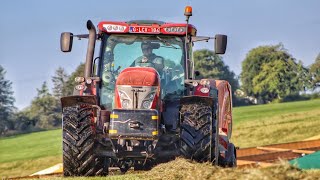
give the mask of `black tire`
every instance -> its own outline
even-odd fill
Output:
[[[231,161],[228,163],[228,167],[235,168],[237,167],[237,161],[235,153],[234,155],[233,153]]]
[[[186,158],[195,160],[199,162],[210,161],[214,160],[215,144],[215,138],[216,127],[215,122],[212,115],[212,108],[204,103],[199,102],[195,103],[186,104],[182,105],[180,110],[181,118],[181,122],[180,126],[181,130],[180,139],[180,152],[182,156]],[[212,123],[213,127],[211,128]],[[212,131],[212,133],[209,132]]]
[[[237,162],[236,153],[236,149],[232,143],[229,143],[228,148],[228,152],[230,152],[230,155],[227,160],[227,167],[231,167],[233,168],[237,167]]]
[[[147,160],[146,162],[140,161],[141,162],[136,161],[134,165],[134,170],[137,171],[144,171],[151,170],[153,166],[153,164],[152,160]]]
[[[98,156],[95,150],[99,145],[96,138],[95,128],[93,120],[93,109],[88,105],[75,105],[77,106],[67,107],[63,108],[63,170],[64,176],[103,176],[108,174],[109,158],[103,157]]]
[[[236,168],[237,166],[236,150],[233,144],[231,143],[229,143],[228,146],[228,151],[226,153],[226,157],[220,157],[219,160],[219,165],[223,167]]]

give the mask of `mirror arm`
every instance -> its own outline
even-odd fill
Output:
[[[201,36],[195,36],[197,37],[192,37],[192,42],[202,41],[206,41],[207,42],[211,39],[215,39],[215,37],[211,37]]]
[[[81,34],[77,35],[73,35],[73,36],[78,38],[78,40],[81,40],[83,38],[88,38],[89,36],[89,34]]]
[[[77,35],[73,35],[73,36],[78,38],[78,40],[80,40],[84,38],[87,39],[89,38],[89,34],[81,34]],[[101,35],[97,35],[97,39],[101,38]]]

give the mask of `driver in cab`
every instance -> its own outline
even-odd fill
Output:
[[[154,48],[155,49],[157,49],[161,46],[158,43],[144,42],[142,44],[141,42],[141,47],[143,55],[139,57],[132,63],[131,67],[135,66],[136,67],[140,67],[138,66],[145,67],[151,67],[155,68],[158,72],[160,75],[164,67],[164,58],[160,56],[158,56],[152,52]]]

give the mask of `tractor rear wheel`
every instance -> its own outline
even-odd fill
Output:
[[[63,108],[63,168],[64,176],[102,176],[108,174],[109,158],[99,156],[95,150],[99,145],[96,139],[96,134],[92,107],[89,105],[82,104]]]
[[[215,122],[212,115],[212,108],[209,106],[201,102],[192,102],[189,104],[183,104],[180,110],[181,118],[181,122],[180,126],[181,130],[180,139],[180,152],[182,156],[186,158],[195,160],[199,162],[211,161],[214,159],[215,145],[216,145],[215,140],[216,127]],[[209,132],[212,131],[212,133]]]

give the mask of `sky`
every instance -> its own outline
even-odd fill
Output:
[[[308,66],[314,62],[316,57],[320,52],[320,0],[314,0],[201,0],[124,0],[120,1],[94,0],[87,1],[75,0],[56,0],[52,1],[36,0],[0,0],[0,64],[6,71],[5,78],[11,81],[16,101],[15,106],[20,110],[28,106],[37,94],[36,88],[40,88],[45,80],[52,89],[51,78],[58,67],[63,67],[70,75],[78,65],[84,61],[86,54],[87,40],[74,40],[72,52],[67,54],[60,51],[60,32],[71,32],[75,34],[87,34],[86,21],[90,19],[96,25],[101,21],[125,21],[141,19],[159,20],[170,22],[185,22],[184,11],[185,6],[189,5],[193,7],[193,15],[190,19],[190,23],[196,26],[199,36],[213,36],[217,34],[228,34],[228,44],[227,51],[223,58],[224,62],[238,75],[242,72],[241,63],[245,58],[247,53],[253,48],[264,45],[275,45],[281,42],[289,53],[295,58],[302,61],[304,65]],[[195,50],[204,48],[213,50],[213,40],[207,43],[201,42],[195,45]]]

